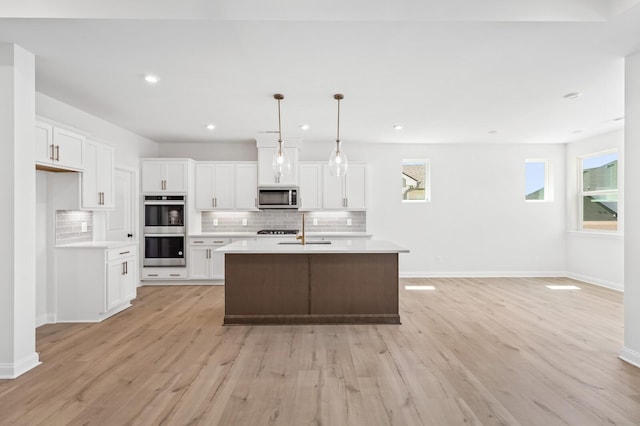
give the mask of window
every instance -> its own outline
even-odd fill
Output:
[[[549,163],[548,160],[539,160],[529,159],[525,161],[525,201],[552,201],[552,187],[550,183]]]
[[[579,208],[581,219],[581,229],[586,230],[617,231],[618,209],[618,156],[616,151],[609,151],[579,158],[580,182]]]
[[[402,202],[424,202],[429,201],[430,197],[429,166],[429,160],[402,160]]]

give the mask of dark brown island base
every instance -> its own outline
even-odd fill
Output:
[[[343,241],[320,245],[287,245],[272,241],[239,241],[217,250],[225,252],[225,324],[400,324],[398,306],[398,254],[407,250],[383,241],[367,240],[350,243]]]

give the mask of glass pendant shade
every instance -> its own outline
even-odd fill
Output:
[[[273,156],[272,162],[272,166],[275,177],[278,178],[289,175],[291,171],[291,163],[290,158],[287,154],[280,140]]]
[[[341,142],[337,140],[335,149],[332,152],[329,159],[329,170],[332,176],[337,177],[341,177],[346,175],[348,168],[348,160],[345,153],[340,149]]]

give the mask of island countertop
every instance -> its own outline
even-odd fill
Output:
[[[329,254],[352,253],[409,253],[408,249],[399,246],[391,242],[379,240],[334,240],[329,244],[278,244],[284,240],[264,239],[257,240],[241,240],[219,248],[214,250],[217,252],[233,254],[265,254],[269,253],[278,254],[320,254],[325,253]]]

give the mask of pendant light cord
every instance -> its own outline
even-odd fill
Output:
[[[280,145],[280,149],[281,147],[282,142],[281,127],[281,116],[280,105],[281,99],[278,98],[277,100],[278,104],[278,119],[279,133],[279,137],[278,141]]]
[[[340,99],[338,99],[338,104],[337,123],[337,133],[336,142],[340,143]]]

